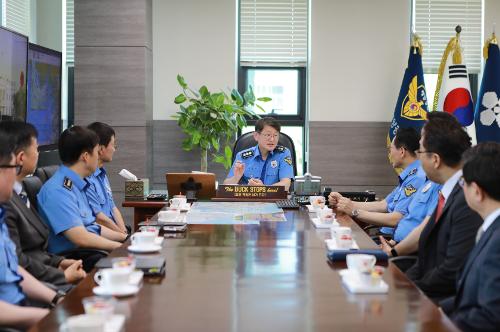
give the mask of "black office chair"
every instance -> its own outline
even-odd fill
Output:
[[[232,159],[233,164],[237,153],[241,151],[249,148],[256,145],[257,143],[253,137],[253,131],[244,134],[239,137],[236,141],[233,148]],[[291,137],[284,133],[280,132],[280,136],[279,138],[278,145],[282,145],[290,150],[293,163],[294,176],[297,175],[296,155],[295,146]]]
[[[44,183],[53,176],[58,169],[60,167],[57,165],[52,165],[50,166],[46,166],[37,168],[35,171],[34,175],[36,176]]]
[[[31,205],[38,211],[37,200],[37,195],[43,185],[43,184],[40,178],[36,176],[31,176],[23,179],[23,185],[26,192]]]

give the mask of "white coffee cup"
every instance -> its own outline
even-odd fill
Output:
[[[338,248],[341,249],[350,249],[352,245],[353,240],[352,239],[352,232],[351,228],[342,226],[343,227],[339,227],[335,228],[334,234],[336,243]]]
[[[150,232],[154,233],[156,237],[159,235],[159,228],[154,226],[141,226],[139,230],[142,232]]]
[[[323,209],[319,210],[318,214],[321,221],[327,223],[332,223],[335,217],[335,214],[332,209],[325,207]]]
[[[106,268],[108,269],[103,269],[96,272],[94,276],[94,281],[99,285],[107,289],[116,289],[120,288],[129,284],[130,276],[131,273],[129,269],[118,269]]]
[[[346,256],[346,261],[348,269],[355,271],[358,273],[362,273],[371,272],[374,267],[376,262],[376,258],[374,255],[360,254],[350,254]]]
[[[172,221],[176,220],[179,216],[180,215],[180,211],[178,210],[165,210],[167,211],[162,211],[158,212],[158,220],[161,221]]]
[[[309,201],[312,207],[316,210],[323,209],[325,206],[325,197],[323,196],[310,196],[309,199]]]
[[[176,195],[171,199],[169,200],[170,206],[170,207],[175,208],[181,208],[187,203],[187,199],[186,196],[182,195]]]
[[[80,315],[76,316],[68,317],[66,324],[68,331],[73,332],[104,332],[105,328],[106,317],[99,315]]]
[[[137,232],[133,234],[132,234],[130,238],[131,238],[132,245],[137,246],[141,246],[141,247],[154,245],[156,237],[155,233],[151,232]]]

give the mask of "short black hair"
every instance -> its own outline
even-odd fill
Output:
[[[266,125],[271,127],[278,131],[279,133],[281,130],[281,126],[277,120],[271,117],[266,117],[259,119],[255,124],[255,131],[259,133],[263,130]]]
[[[399,128],[393,140],[395,148],[403,148],[407,150],[412,156],[416,156],[415,152],[419,147],[420,135],[415,128],[411,127],[406,128]]]
[[[36,139],[38,137],[38,133],[36,129],[32,124],[17,120],[7,121],[0,122],[0,131],[5,132],[6,134],[11,136],[14,141],[15,146],[14,153],[16,156],[19,152],[23,151],[31,145],[32,139]]]
[[[87,126],[87,128],[93,131],[98,135],[99,139],[99,144],[105,146],[106,146],[110,143],[112,136],[116,136],[115,132],[113,128],[107,124],[100,122],[93,122]]]
[[[464,158],[463,175],[465,182],[470,183],[474,182],[482,189],[493,199],[500,202],[500,144],[495,142],[484,142],[473,147],[464,153]]]
[[[431,112],[427,115],[428,119],[423,128],[423,146],[426,151],[435,153],[439,155],[445,165],[451,167],[455,167],[461,163],[463,154],[471,145],[471,139],[465,130],[454,116],[445,112]]]
[[[15,147],[15,141],[13,137],[4,131],[0,131],[0,164],[5,165],[6,165],[12,161],[13,155]]]
[[[72,165],[76,163],[84,152],[92,154],[93,150],[99,143],[99,139],[96,133],[89,129],[79,126],[74,126],[65,130],[64,130],[60,137],[58,147],[59,145],[59,154],[61,161],[65,164]]]

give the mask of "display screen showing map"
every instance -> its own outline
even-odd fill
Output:
[[[24,120],[26,113],[26,63],[28,48],[28,39],[24,36],[0,27],[0,119],[19,119]]]
[[[39,133],[38,142],[40,146],[51,146],[56,144],[58,140],[61,128],[61,53],[32,44],[30,44],[28,55],[28,104],[26,121],[34,125]]]

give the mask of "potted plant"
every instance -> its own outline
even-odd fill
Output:
[[[263,111],[265,110],[255,101],[267,102],[272,99],[268,97],[255,98],[251,85],[243,96],[234,88],[229,95],[222,91],[211,93],[205,85],[195,91],[190,89],[182,76],[177,75],[177,80],[183,91],[175,98],[174,102],[179,105],[180,109],[173,117],[184,132],[188,137],[182,142],[183,150],[190,151],[195,147],[199,147],[201,152],[201,171],[206,172],[208,163],[208,151],[213,150],[213,160],[224,165],[226,169],[231,168],[232,148],[233,138],[239,130],[246,126],[247,118],[255,118],[260,117],[251,109],[255,106]]]

